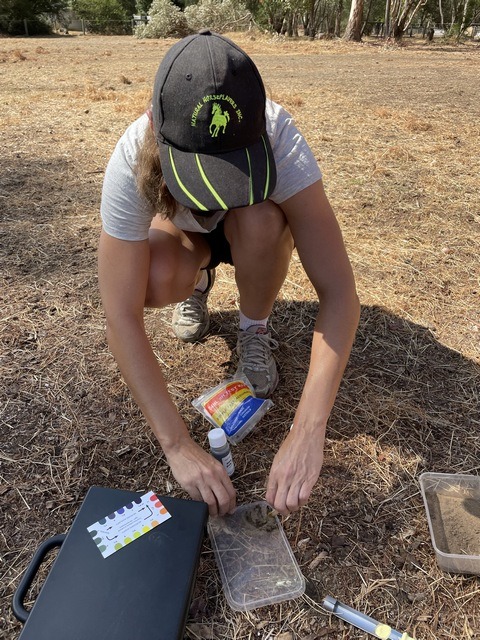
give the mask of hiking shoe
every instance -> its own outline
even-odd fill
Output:
[[[186,300],[176,305],[173,312],[172,319],[172,328],[174,333],[177,338],[185,342],[194,342],[200,340],[208,331],[210,324],[210,320],[207,305],[207,299],[215,280],[215,269],[207,270],[209,280],[209,284],[204,292],[196,291]]]
[[[270,396],[275,389],[278,383],[278,374],[276,364],[272,354],[272,350],[278,348],[278,343],[263,326],[255,325],[250,327],[245,331],[239,331],[236,349],[239,357],[239,361],[235,375],[242,374],[246,376],[253,387],[256,397],[263,398]]]

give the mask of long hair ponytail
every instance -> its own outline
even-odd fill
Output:
[[[151,205],[156,214],[159,214],[162,218],[172,219],[176,211],[177,203],[169,191],[165,182],[160,162],[159,151],[152,128],[149,126],[146,130],[144,140],[139,150],[135,170],[137,185],[139,192]]]

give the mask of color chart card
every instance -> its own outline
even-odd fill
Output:
[[[104,559],[139,538],[171,517],[167,510],[155,494],[151,491],[106,516],[87,528]]]

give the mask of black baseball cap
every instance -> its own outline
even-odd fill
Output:
[[[199,214],[245,206],[262,202],[270,196],[276,184],[275,160],[266,131],[265,106],[266,101],[265,88],[256,66],[246,53],[230,40],[207,29],[182,39],[169,49],[156,73],[152,108],[154,132],[159,147],[162,170],[168,189],[177,201]]]

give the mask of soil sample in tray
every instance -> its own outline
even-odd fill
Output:
[[[301,595],[305,589],[305,582],[277,516],[271,513],[271,509],[266,502],[259,502],[238,507],[234,514],[210,519],[208,526],[209,533],[227,601],[234,610],[243,611],[295,598]]]
[[[480,555],[480,499],[470,496],[460,496],[456,493],[442,493],[437,496],[441,518],[442,518],[446,548],[441,550],[447,553],[454,554],[472,555],[475,556]]]
[[[480,477],[464,474],[447,474],[426,472],[420,476],[420,485],[426,509],[431,536],[438,564],[445,571],[480,575]]]

